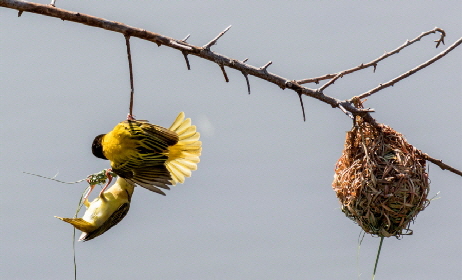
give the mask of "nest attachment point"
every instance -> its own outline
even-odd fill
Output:
[[[361,117],[356,116],[356,125],[351,131],[347,132],[343,153],[336,165],[334,179],[332,186],[341,204],[342,211],[350,218],[360,225],[365,232],[382,237],[396,236],[398,238],[403,235],[412,234],[412,230],[409,229],[410,223],[416,218],[417,214],[428,206],[429,202],[427,198],[429,190],[429,183],[425,158],[422,153],[407,142],[403,135],[388,126],[381,124],[373,125],[367,122],[363,121]]]

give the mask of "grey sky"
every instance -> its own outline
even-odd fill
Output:
[[[352,123],[342,112],[314,99],[304,98],[307,120],[303,122],[297,94],[250,76],[252,94],[248,96],[245,80],[240,72],[227,70],[230,82],[226,83],[218,65],[190,56],[192,70],[188,72],[181,52],[134,38],[131,42],[135,76],[135,116],[168,128],[180,110],[190,117],[202,135],[203,151],[198,170],[183,184],[175,187],[164,197],[141,188],[135,188],[130,212],[122,222],[98,238],[76,245],[78,279],[359,279],[370,279],[379,241],[368,235],[364,238],[357,263],[359,227],[343,215],[331,186],[334,166],[342,151],[344,138]],[[95,158],[89,149],[94,136],[110,130],[128,114],[129,79],[124,37],[120,34],[26,12],[19,19],[15,10],[0,8],[0,70],[2,131],[1,144],[2,195],[1,200],[1,279],[71,279],[73,275],[72,250],[72,227],[52,216],[72,217],[85,184],[67,185],[23,174],[23,171],[52,176],[65,181],[74,181],[108,167],[108,162]],[[447,31],[446,45],[435,49],[436,35],[425,37],[422,41],[379,64],[375,74],[369,69],[340,79],[326,91],[327,95],[343,99],[359,94],[408,70],[438,54],[462,35],[462,4],[458,1],[212,1],[58,1],[57,7],[121,22],[179,39],[191,34],[189,43],[202,46],[229,25],[234,25],[212,50],[239,60],[249,58],[248,64],[260,66],[272,61],[269,71],[290,79],[302,79],[340,71],[369,61],[436,26]],[[462,51],[461,46],[443,59],[409,78],[368,98],[365,105],[376,109],[375,118],[402,133],[419,149],[458,168],[462,168],[462,109]],[[462,275],[461,178],[430,163],[431,197],[438,196],[416,219],[413,236],[385,239],[376,279],[460,279]]]

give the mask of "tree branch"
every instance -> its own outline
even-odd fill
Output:
[[[436,159],[432,157],[427,154],[424,154],[426,160],[427,160],[433,163],[438,166],[443,170],[447,170],[456,174],[462,176],[462,171],[461,171],[450,166],[442,162],[442,160]]]
[[[287,79],[267,71],[267,67],[271,64],[270,62],[262,67],[257,67],[247,64],[243,61],[236,60],[203,48],[178,40],[139,28],[133,27],[122,23],[75,12],[64,10],[48,5],[12,0],[0,0],[0,6],[18,10],[20,11],[34,13],[79,23],[120,33],[130,36],[153,42],[160,46],[163,45],[181,51],[185,55],[194,55],[213,62],[237,70],[246,74],[251,75],[277,85],[283,89],[288,88],[293,90],[300,94],[306,95],[312,97],[328,104],[336,109],[342,101],[333,97],[327,96],[313,89],[307,88],[291,82]],[[343,104],[344,108],[353,114],[358,114],[363,112],[350,104]],[[219,34],[216,38],[203,47],[206,47],[223,35],[226,30]]]
[[[347,74],[350,74],[357,71],[373,66],[375,71],[378,63],[383,60],[393,55],[399,53],[403,49],[422,39],[423,37],[437,32],[441,33],[440,39],[434,42],[437,42],[436,47],[438,47],[442,42],[444,45],[444,39],[446,35],[445,31],[437,27],[433,28],[435,29],[423,33],[417,37],[410,41],[408,40],[402,45],[390,52],[386,52],[378,58],[368,63],[359,65],[359,66],[350,69],[344,70],[336,74],[326,74],[326,75],[314,78],[304,79],[296,82],[300,84],[311,83],[313,82],[317,84],[322,80],[334,78],[334,81],[330,81],[318,90],[321,92],[331,84],[333,84],[338,78],[342,77]]]
[[[439,54],[431,59],[412,69],[393,79],[388,82],[381,84],[377,87],[366,92],[357,97],[361,99],[365,98],[381,90],[390,86],[392,86],[396,83],[423,69],[446,55],[451,51],[462,43],[462,38],[461,36],[455,43]]]
[[[0,0],[0,7],[12,8],[19,11],[18,16],[25,12],[35,13],[79,23],[120,33],[126,36],[135,37],[155,43],[159,46],[163,45],[181,51],[186,61],[189,70],[190,67],[187,55],[194,55],[218,64],[227,80],[224,66],[240,71],[246,79],[249,94],[250,88],[248,74],[277,85],[283,89],[290,89],[298,93],[303,110],[301,95],[309,96],[330,105],[334,108],[340,108],[343,112],[351,117],[357,115],[363,116],[364,120],[373,124],[377,122],[368,114],[375,110],[368,108],[356,108],[353,103],[353,99],[343,101],[323,94],[322,91],[342,76],[353,72],[373,66],[376,68],[378,62],[396,53],[431,33],[440,32],[441,36],[437,43],[437,47],[444,42],[445,32],[438,28],[423,33],[411,41],[407,41],[401,46],[389,53],[386,53],[380,57],[366,64],[362,64],[354,68],[343,71],[336,74],[328,74],[320,77],[296,81],[285,78],[267,71],[268,66],[272,63],[271,61],[259,68],[245,63],[247,59],[243,61],[236,60],[209,50],[217,41],[231,26],[227,28],[212,40],[202,47],[195,46],[185,42],[189,36],[182,40],[177,40],[163,35],[127,25],[122,23],[75,12],[60,9],[53,6],[14,0]],[[462,39],[460,39],[446,50],[430,60],[389,82],[361,95],[360,99],[368,96],[407,77],[424,68],[444,56],[455,48],[460,45]],[[325,79],[333,79],[317,90],[302,86],[301,83],[313,82],[317,83]],[[427,155],[428,160],[443,168],[462,176],[461,172]]]

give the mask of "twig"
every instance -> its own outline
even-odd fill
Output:
[[[129,39],[130,41],[130,37],[129,35],[125,35],[125,39],[126,43],[128,60],[129,65],[130,79],[131,92],[130,93],[129,113],[129,116],[133,117],[133,108],[134,90],[133,73],[132,66],[131,53],[130,48],[130,44]]]
[[[335,77],[338,74],[328,74],[318,77],[306,79],[296,81],[300,84],[312,83],[319,84],[319,81],[327,79],[331,79]]]
[[[426,160],[427,160],[438,166],[443,170],[447,170],[456,174],[462,176],[462,171],[461,171],[450,166],[442,162],[442,160],[436,159],[432,157],[427,154],[424,154]]]
[[[39,177],[55,181],[60,183],[67,184],[76,184],[81,182],[86,181],[86,177],[85,179],[81,179],[73,182],[67,182],[56,179],[55,180],[56,175],[53,177],[48,177],[32,173],[27,172],[23,172],[23,173]]]
[[[336,80],[343,77],[345,73],[343,71],[335,75],[335,77],[325,84],[318,89],[318,92],[323,93],[324,89],[331,85],[332,84],[334,84]]]
[[[446,55],[451,51],[462,43],[462,38],[459,38],[455,43],[442,52],[431,59],[420,65],[387,82],[379,85],[379,86],[364,93],[358,96],[361,99],[365,98],[385,88],[392,86],[396,83],[423,69],[433,63],[440,59]]]
[[[422,39],[423,37],[437,32],[441,33],[440,39],[434,42],[437,42],[436,47],[438,47],[442,42],[444,45],[444,39],[446,35],[445,31],[437,27],[433,28],[435,29],[423,33],[417,37],[410,41],[408,40],[402,45],[390,52],[386,52],[381,56],[374,60],[368,63],[360,65],[356,67],[342,71],[336,74],[327,74],[323,76],[314,78],[305,79],[297,81],[297,83],[302,84],[315,82],[317,84],[319,81],[333,78],[338,79],[340,74],[342,76],[348,74],[373,66],[375,72],[378,62],[379,62],[393,55],[399,53],[403,49]],[[327,86],[323,85],[324,90]],[[321,93],[322,91],[320,88],[319,90]],[[332,81],[329,85],[333,83]]]
[[[214,45],[215,45],[219,38],[223,36],[231,27],[231,25],[229,26],[223,31],[212,40],[202,47],[203,49],[210,50],[210,47]]]

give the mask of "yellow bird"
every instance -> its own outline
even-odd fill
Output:
[[[118,177],[117,181],[107,190],[102,193],[90,203],[85,197],[84,204],[87,209],[82,218],[68,218],[54,217],[71,224],[77,229],[83,231],[78,241],[88,241],[102,234],[121,221],[125,217],[129,210],[131,198],[134,190],[135,185],[120,177]]]
[[[92,146],[92,153],[99,158],[110,160],[112,172],[132,183],[135,183],[145,188],[163,195],[166,194],[158,188],[169,189],[168,185],[174,185],[184,182],[185,177],[191,177],[191,171],[197,169],[197,165],[201,151],[200,133],[196,131],[196,127],[191,124],[191,118],[184,119],[184,115],[182,111],[168,129],[140,120],[136,120],[131,117],[115,126],[113,130],[106,134],[98,135],[94,140]]]

